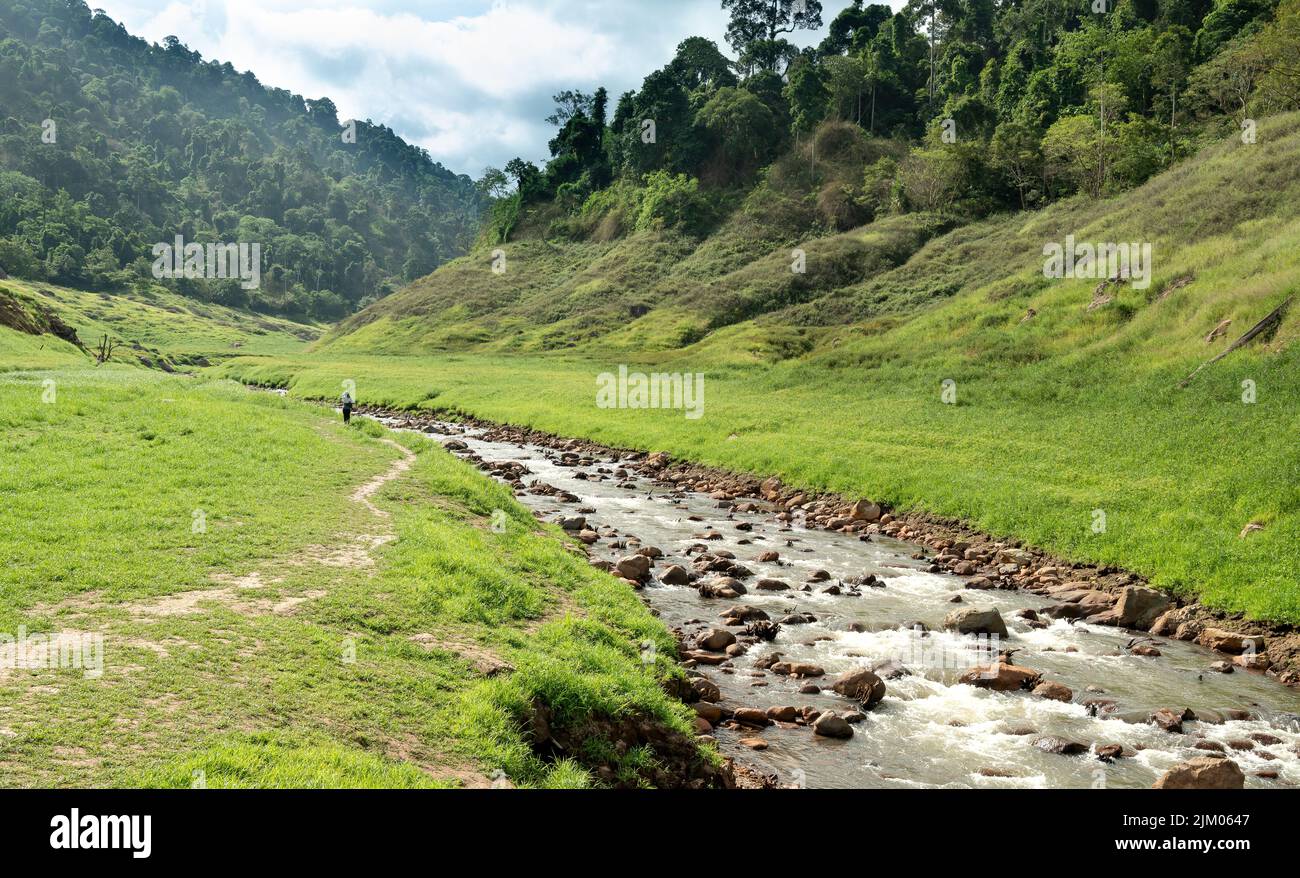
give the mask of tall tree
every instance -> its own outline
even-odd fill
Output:
[[[721,0],[722,8],[731,13],[726,35],[727,41],[739,55],[745,55],[756,44],[764,41],[774,45],[782,35],[801,30],[815,30],[822,26],[822,5],[820,0]],[[751,56],[764,65],[762,69],[773,69],[777,60],[770,51]]]

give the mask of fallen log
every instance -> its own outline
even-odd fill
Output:
[[[1290,295],[1286,300],[1223,351],[1211,359],[1200,365],[1178,385],[1185,388],[1195,376],[1203,369],[1221,360],[1234,351],[1248,343],[1270,328],[1280,323],[1281,319],[1287,308],[1295,297]]]

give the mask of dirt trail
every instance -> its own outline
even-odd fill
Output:
[[[365,505],[370,512],[380,519],[387,519],[391,516],[387,511],[379,508],[371,502],[371,498],[388,483],[399,477],[411,468],[416,458],[413,452],[392,439],[381,439],[380,441],[398,450],[404,456],[392,464],[389,470],[358,487],[351,496],[352,501]]]

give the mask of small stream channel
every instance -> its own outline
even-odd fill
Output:
[[[926,572],[927,561],[913,559],[917,546],[874,533],[868,542],[850,535],[779,522],[771,509],[743,513],[703,494],[671,490],[628,471],[611,455],[574,466],[550,448],[484,441],[476,429],[440,424],[431,438],[462,441],[486,462],[516,462],[526,467],[525,486],[536,480],[576,496],[577,502],[561,502],[554,496],[517,491],[519,500],[547,520],[580,513],[602,537],[590,547],[594,557],[615,561],[643,545],[660,548],[655,574],[675,563],[691,570],[705,531],[722,536],[706,543],[708,552],[729,551],[757,577],[779,578],[793,587],[783,592],[758,591],[747,578],[748,593],[734,599],[705,599],[693,585],[663,585],[655,575],[641,594],[667,625],[688,634],[725,625],[719,614],[737,604],[759,607],[775,621],[806,612],[816,621],[782,625],[777,637],[721,664],[695,668],[717,685],[727,708],[791,706],[850,713],[855,704],[828,691],[831,680],[842,671],[892,662],[904,672],[886,679],[886,698],[854,723],[848,740],[819,737],[809,726],[781,723],[761,729],[715,729],[720,750],[788,785],[835,788],[994,787],[1149,787],[1167,768],[1218,745],[1244,770],[1247,787],[1287,787],[1300,783],[1300,693],[1256,672],[1214,673],[1207,668],[1224,657],[1192,643],[1157,638],[1159,658],[1127,653],[1133,632],[1061,619],[1034,629],[1016,611],[1042,608],[1053,601],[1028,592],[967,590],[955,575]],[[993,692],[957,682],[961,673],[988,660],[976,637],[941,630],[944,617],[956,607],[998,607],[1010,633],[998,646],[1018,650],[1013,661],[1073,690],[1070,702],[1051,700],[1025,692]],[[826,670],[823,678],[797,679],[757,669],[754,663],[775,650],[787,661],[813,664]],[[1159,708],[1190,709],[1197,718],[1184,722],[1182,733],[1167,732],[1148,721]],[[823,593],[830,584],[870,574],[884,585]],[[1044,750],[1039,741],[1052,736],[1087,748],[1070,756]],[[1102,745],[1121,745],[1124,756],[1103,762],[1095,753]],[[778,562],[757,562],[760,552],[779,551]],[[808,584],[818,570],[830,574],[829,581]],[[757,738],[767,745],[759,750],[740,742]],[[819,693],[800,691],[810,683],[827,689]],[[930,630],[923,634],[910,627],[917,621]]]

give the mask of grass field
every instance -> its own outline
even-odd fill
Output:
[[[346,428],[328,411],[220,381],[177,377],[110,365],[98,368],[0,374],[0,486],[1,630],[16,640],[51,636],[60,647],[82,643],[80,666],[48,667],[38,656],[0,647],[0,783],[5,785],[290,786],[436,786],[482,783],[498,769],[518,785],[572,786],[592,783],[577,761],[544,762],[530,747],[522,721],[536,698],[552,706],[557,727],[598,713],[651,715],[686,730],[685,712],[659,689],[673,640],[630,591],[568,552],[555,532],[544,533],[508,491],[419,436],[389,436],[373,422]],[[631,752],[622,760],[630,783],[647,754]],[[658,665],[644,665],[640,646],[648,640],[660,646]],[[502,533],[487,525],[497,509],[507,513]],[[503,662],[514,672],[489,676]],[[97,637],[103,663],[92,661]]]

